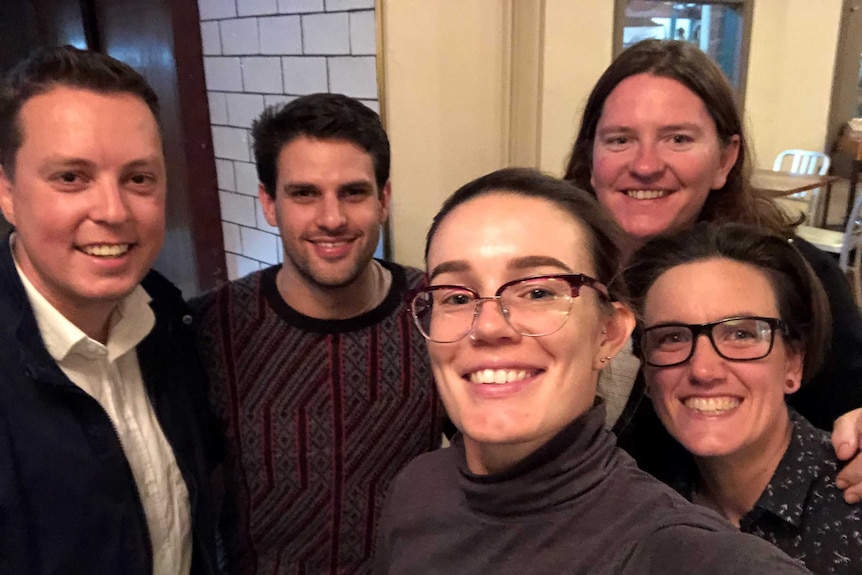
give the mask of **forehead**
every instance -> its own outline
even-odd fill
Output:
[[[666,120],[665,116],[657,115],[663,113],[672,117],[676,116],[683,117],[688,121],[695,119],[706,122],[713,123],[702,99],[682,83],[674,79],[645,73],[641,73],[625,78],[611,91],[605,101],[600,119],[600,123],[641,115],[646,119],[652,118]]]
[[[775,316],[778,312],[774,288],[768,274],[755,266],[726,258],[713,258],[676,266],[661,274],[647,292],[645,300],[645,314],[649,322],[673,319],[683,321],[700,322],[711,321],[736,314],[748,314]]]
[[[429,246],[428,265],[430,269],[444,261],[461,260],[478,265],[495,264],[504,265],[513,258],[536,255],[545,255],[555,257],[570,266],[572,270],[585,273],[594,273],[588,235],[582,224],[572,215],[552,202],[541,198],[521,196],[511,192],[500,191],[489,193],[467,201],[453,209],[442,221]]]
[[[298,136],[281,147],[278,158],[278,177],[287,179],[317,177],[327,177],[374,180],[374,168],[372,156],[364,149],[350,141],[337,139],[319,139],[306,136]]]
[[[73,156],[89,159],[94,155],[115,157],[121,155],[161,156],[161,136],[155,116],[143,100],[131,93],[100,93],[88,90],[63,86],[59,86],[26,100],[19,113],[18,123],[22,136],[22,146],[18,153]]]

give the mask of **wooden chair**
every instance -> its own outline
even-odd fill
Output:
[[[773,165],[773,170],[797,174],[811,174],[826,175],[831,165],[831,160],[829,156],[820,152],[796,149],[787,149],[778,154]],[[820,188],[791,195],[790,199],[807,203],[806,218],[807,223],[818,222],[819,210],[827,208],[820,205]]]

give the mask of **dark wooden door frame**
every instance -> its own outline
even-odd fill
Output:
[[[186,295],[193,295],[227,281],[217,181],[204,73],[199,14],[196,0],[81,0],[83,12],[90,12],[97,27],[90,35],[100,44],[95,48],[126,62],[147,77],[161,101],[161,122],[168,170],[167,229],[165,245],[155,267],[179,285]]]

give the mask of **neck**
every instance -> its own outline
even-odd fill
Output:
[[[719,512],[734,525],[739,527],[741,519],[753,508],[774,475],[777,468],[789,445],[792,430],[792,426],[785,410],[785,417],[779,429],[764,440],[748,446],[734,453],[723,456],[695,458],[699,473],[699,497],[704,499],[703,503]]]
[[[465,433],[463,437],[466,461],[468,469],[476,475],[489,475],[506,471],[529,456],[554,438],[564,429],[573,424],[575,420],[581,417],[589,411],[593,404],[595,386],[593,386],[593,393],[587,397],[591,398],[583,405],[575,406],[576,414],[561,427],[551,429],[526,441],[518,441],[493,443],[474,440]]]
[[[109,310],[101,313],[95,310],[90,314],[85,317],[81,317],[76,319],[64,314],[71,321],[89,337],[94,340],[106,345],[110,330],[110,321],[116,306],[114,306]]]
[[[545,442],[537,443],[510,445],[478,445],[471,441],[465,435],[465,451],[468,470],[477,475],[491,475],[505,471],[524,459],[541,446]]]
[[[288,263],[283,264],[276,277],[276,282],[279,293],[286,303],[304,315],[322,320],[349,319],[370,311],[382,303],[388,293],[391,280],[391,273],[372,259],[359,276],[348,285],[335,287],[321,285],[307,279]]]
[[[652,238],[645,238],[635,237],[625,234],[622,240],[621,247],[620,245],[622,260],[624,262],[629,262],[636,251],[650,240]]]

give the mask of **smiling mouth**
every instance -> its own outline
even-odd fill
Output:
[[[628,190],[624,192],[629,198],[640,200],[646,200],[662,198],[668,196],[671,192],[664,190]]]
[[[79,251],[91,256],[103,258],[116,258],[124,255],[131,249],[132,244],[125,243],[121,244],[96,244],[79,247]]]
[[[738,398],[728,397],[711,397],[707,398],[701,397],[689,397],[682,401],[685,407],[694,411],[707,415],[720,415],[732,411],[738,407],[741,402]]]
[[[316,245],[325,248],[333,248],[340,247],[349,243],[352,240],[340,240],[336,241],[312,241]]]
[[[467,374],[466,378],[472,383],[481,384],[495,384],[499,385],[524,380],[534,376],[539,372],[535,370],[529,370],[485,369]]]

